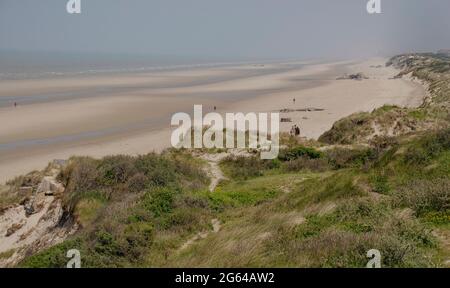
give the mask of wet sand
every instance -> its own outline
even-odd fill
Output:
[[[316,139],[338,119],[358,111],[369,111],[384,104],[395,104],[403,106],[419,106],[425,90],[418,84],[402,79],[389,80],[398,72],[391,68],[374,68],[370,66],[384,64],[385,59],[373,59],[366,61],[325,63],[317,64],[300,62],[233,65],[167,71],[105,75],[92,75],[88,77],[61,77],[50,79],[8,80],[0,81],[0,171],[0,182],[35,169],[42,169],[52,159],[65,159],[73,155],[85,155],[99,157],[110,154],[138,154],[161,150],[170,145],[170,117],[177,112],[192,113],[194,104],[202,104],[206,113],[212,111],[214,106],[218,106],[218,112],[249,112],[272,111],[284,109],[320,108],[324,111],[284,113],[280,116],[292,118],[294,122],[280,125],[287,132],[294,123],[302,127],[302,135]],[[339,76],[345,73],[363,72],[372,79],[362,81],[334,80]],[[14,102],[18,103],[17,108],[12,107]],[[296,103],[291,102],[296,97]]]

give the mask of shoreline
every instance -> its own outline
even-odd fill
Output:
[[[316,139],[336,121],[355,112],[369,111],[387,104],[411,107],[419,106],[425,96],[425,88],[419,84],[403,79],[390,80],[398,71],[390,67],[384,67],[385,59],[372,59],[367,61],[308,64],[297,62],[290,64],[243,65],[157,73],[108,77],[104,76],[84,83],[71,79],[48,81],[30,80],[30,84],[14,90],[15,95],[26,94],[31,99],[35,90],[42,94],[86,90],[87,97],[56,97],[47,101],[20,106],[16,109],[0,108],[0,121],[13,120],[10,126],[0,128],[0,183],[31,171],[42,169],[53,159],[66,159],[73,155],[101,157],[111,154],[144,154],[154,151],[158,152],[170,146],[170,116],[177,111],[191,113],[194,104],[203,104],[205,114],[217,105],[219,113],[232,112],[269,112],[286,109],[320,108],[324,111],[280,113],[280,117],[290,117],[293,123],[280,123],[280,130],[287,133],[294,124],[301,126],[302,136]],[[343,73],[364,72],[371,79],[359,81],[335,79]],[[61,138],[65,135],[88,135],[84,137],[71,137],[67,141],[53,142],[47,140]],[[2,85],[0,99],[12,91],[14,86]],[[370,68],[383,63],[383,68]],[[116,91],[107,97],[104,92]],[[34,145],[33,141],[41,141],[41,145]],[[22,147],[19,143],[32,143]],[[104,91],[99,91],[98,87],[103,87]],[[296,104],[291,103],[296,97]]]

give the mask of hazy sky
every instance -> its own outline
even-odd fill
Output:
[[[387,54],[410,51],[429,51],[450,47],[450,0],[382,0],[383,15],[369,15],[366,11],[367,0],[82,0],[82,15],[68,15],[65,8],[67,0],[0,0],[0,50],[77,51],[123,53],[141,53],[179,55],[276,58],[281,57],[309,58],[314,57],[342,57]]]

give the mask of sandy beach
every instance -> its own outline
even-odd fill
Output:
[[[257,112],[293,109],[317,108],[321,111],[283,113],[281,117],[291,118],[293,123],[281,123],[281,129],[288,132],[293,124],[300,125],[302,137],[316,138],[331,127],[336,120],[359,111],[370,111],[385,104],[393,104],[401,106],[420,106],[426,90],[419,84],[403,79],[390,79],[399,72],[392,68],[383,66],[387,59],[371,59],[363,61],[345,61],[330,63],[313,63],[299,62],[232,65],[140,73],[114,74],[22,80],[0,80],[0,176],[0,183],[36,169],[43,169],[52,159],[66,159],[73,155],[86,155],[97,157],[113,154],[139,154],[162,150],[170,145],[170,117],[177,112],[192,113],[194,104],[203,104],[205,114],[217,106],[218,112]],[[370,78],[360,81],[335,79],[343,74],[362,72]]]

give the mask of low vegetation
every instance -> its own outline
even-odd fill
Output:
[[[161,155],[151,154],[137,157],[121,156],[106,157],[100,160],[85,157],[81,158],[71,158],[66,168],[60,172],[59,179],[67,186],[63,200],[66,209],[82,226],[82,230],[71,239],[42,252],[25,260],[21,265],[25,267],[62,267],[68,260],[60,253],[68,247],[80,250],[83,256],[83,266],[88,267],[124,267],[145,265],[148,253],[157,253],[158,257],[165,258],[165,250],[177,245],[192,232],[209,225],[210,211],[207,201],[192,192],[206,189],[208,179],[199,161],[186,153],[170,151]]]
[[[76,248],[82,252],[84,267],[137,267],[146,266],[169,267],[273,267],[364,267],[367,262],[366,252],[371,249],[381,250],[384,267],[430,267],[441,266],[445,257],[433,232],[437,229],[447,229],[449,222],[449,129],[407,137],[375,141],[368,146],[324,149],[300,146],[287,148],[276,160],[262,160],[258,157],[228,157],[221,164],[229,179],[221,183],[213,193],[207,191],[207,178],[202,169],[203,163],[185,153],[167,152],[161,155],[151,154],[135,158],[118,156],[95,160],[88,158],[74,158],[60,176],[68,188],[64,202],[83,226],[81,231],[65,242],[30,257],[19,265],[26,267],[60,267],[65,265],[64,250]],[[183,246],[192,236],[202,231],[211,231],[211,221],[215,217],[223,223],[220,233],[214,233],[187,246]],[[311,168],[309,161],[321,161],[320,169]],[[248,172],[244,176],[235,172],[240,170]],[[304,163],[292,170],[293,163]]]
[[[393,59],[389,64],[398,66],[422,79],[430,78],[433,100],[414,110],[385,105],[371,113],[359,113],[339,121],[319,139],[322,143],[312,141],[300,143],[295,137],[282,136],[283,149],[276,160],[261,160],[258,154],[226,157],[219,165],[227,178],[219,183],[213,192],[208,191],[209,181],[205,163],[184,151],[169,151],[136,157],[112,156],[97,160],[85,157],[71,159],[57,178],[67,187],[62,200],[68,215],[81,225],[80,230],[64,242],[29,257],[20,263],[20,267],[64,267],[67,261],[65,254],[68,249],[80,249],[83,267],[366,267],[368,249],[378,249],[381,253],[383,267],[442,267],[449,260],[450,252],[442,237],[450,230],[450,129],[446,126],[445,99],[435,75],[449,72],[445,56],[421,56]],[[35,179],[29,175],[8,183],[12,187],[20,187]],[[218,219],[221,224],[220,231],[213,230],[212,219]],[[425,69],[423,57],[431,57],[431,66]],[[2,196],[2,203],[15,202]],[[195,238],[200,232],[206,236]]]

